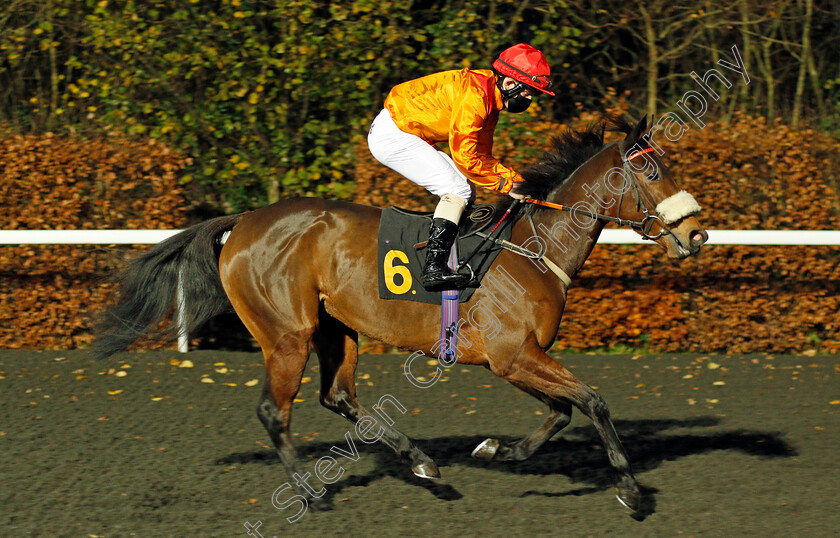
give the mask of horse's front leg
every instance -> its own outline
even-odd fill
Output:
[[[528,391],[543,394],[552,400],[568,402],[576,407],[593,422],[605,448],[612,467],[618,475],[617,498],[625,506],[635,512],[640,508],[641,496],[639,487],[631,469],[628,458],[610,418],[610,412],[602,397],[593,389],[578,379],[570,372],[546,354],[534,340],[524,345],[521,353],[513,360],[497,366],[492,360],[490,366],[495,374],[517,386],[528,387]],[[549,427],[545,434],[540,435],[538,431],[524,441],[533,438],[538,441],[554,428],[565,426],[564,416],[550,416],[545,426]]]

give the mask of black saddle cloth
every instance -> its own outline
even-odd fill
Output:
[[[429,229],[433,213],[411,211],[398,208],[391,208],[382,210],[378,238],[378,269],[379,295],[382,299],[414,301],[441,305],[441,292],[427,292],[421,282],[422,268],[425,262]],[[463,263],[479,246],[469,263],[474,275],[472,286],[460,291],[459,302],[468,301],[501,249],[498,245],[484,240],[476,232],[488,233],[500,217],[491,205],[474,206],[462,217],[457,242],[459,263]],[[500,237],[509,241],[512,227],[507,221],[502,228]],[[466,274],[469,269],[462,269]]]

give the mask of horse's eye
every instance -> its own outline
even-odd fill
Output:
[[[647,177],[647,181],[656,181],[660,179],[657,169],[654,169],[649,173]]]

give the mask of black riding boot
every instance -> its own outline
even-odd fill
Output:
[[[447,265],[450,251],[458,231],[458,224],[442,218],[434,218],[431,225],[425,266],[423,270],[422,281],[424,288],[429,291],[439,291],[447,289],[464,289],[469,281],[469,276],[459,274],[452,271]]]

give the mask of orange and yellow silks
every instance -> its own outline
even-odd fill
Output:
[[[464,69],[437,73],[397,85],[392,89],[385,102],[385,107],[400,130],[418,136],[433,145],[448,141],[453,161],[470,181],[479,186],[505,193],[509,192],[514,183],[523,179],[513,170],[503,165],[492,156],[493,136],[503,102],[493,71]]]

